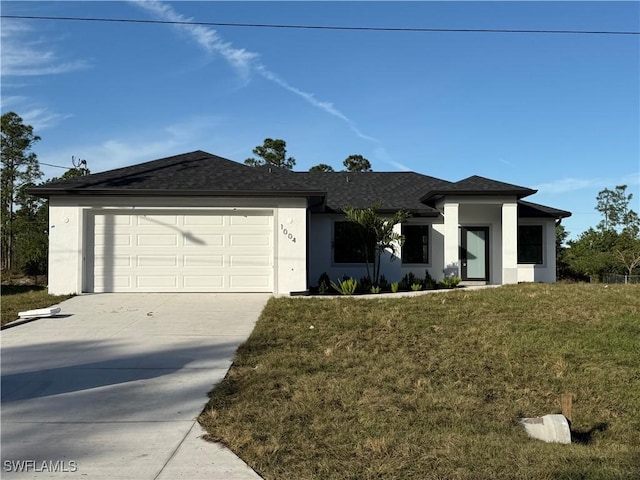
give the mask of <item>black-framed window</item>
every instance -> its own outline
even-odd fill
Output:
[[[517,255],[519,264],[543,264],[543,227],[540,225],[520,225],[518,228],[518,248]]]
[[[333,259],[335,263],[365,263],[365,239],[366,239],[369,261],[372,262],[375,248],[375,240],[371,238],[367,239],[362,227],[350,221],[335,221],[334,226]]]
[[[402,225],[401,229],[404,240],[401,251],[402,262],[414,264],[429,264],[429,225]]]

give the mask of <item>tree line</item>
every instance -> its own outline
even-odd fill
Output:
[[[630,206],[633,195],[627,192],[627,185],[618,185],[613,190],[606,188],[599,192],[596,198],[596,210],[602,215],[602,219],[597,225],[580,234],[577,239],[568,241],[566,246],[563,245],[569,234],[562,226],[558,226],[556,232],[558,277],[563,278],[603,281],[607,274],[635,275],[640,274],[640,221],[637,213]]]
[[[0,238],[0,252],[2,276],[3,282],[13,276],[36,276],[46,274],[48,257],[48,201],[27,194],[28,189],[39,184],[43,175],[36,153],[31,150],[40,139],[34,132],[32,126],[24,124],[23,119],[14,112],[7,112],[1,116],[1,135],[0,212],[2,227]],[[69,168],[62,176],[47,180],[47,182],[76,177],[90,173],[84,160]]]
[[[13,111],[2,115],[1,134],[1,148],[0,213],[2,224],[0,239],[0,255],[3,281],[12,276],[26,275],[33,276],[46,274],[48,253],[48,202],[27,194],[27,189],[40,183],[43,176],[37,156],[32,147],[41,139],[34,133],[32,125],[25,125],[21,117]],[[606,274],[617,273],[628,275],[640,275],[640,221],[637,213],[630,208],[633,195],[627,192],[627,185],[618,185],[613,190],[606,188],[598,193],[595,208],[602,216],[602,220],[595,226],[582,233],[574,240],[566,241],[569,235],[562,225],[556,226],[556,238],[558,278],[598,281],[603,279]],[[263,143],[252,150],[255,157],[247,158],[244,163],[256,167],[267,165],[292,170],[296,163],[295,157],[287,156],[286,143],[283,139],[266,138]],[[355,154],[347,157],[343,162],[344,170],[351,172],[372,172],[371,163],[361,155]],[[85,161],[75,162],[62,176],[46,180],[50,182],[90,174]],[[310,168],[310,172],[331,172],[336,171],[328,164],[319,164]]]
[[[253,167],[267,165],[292,170],[296,162],[295,158],[291,157],[287,157],[286,148],[286,142],[281,139],[266,138],[262,145],[256,146],[253,150],[253,154],[260,158],[251,157],[245,160],[245,164]],[[359,154],[351,154],[343,162],[346,171],[353,172],[368,172],[372,171],[372,167],[368,159]],[[309,172],[335,172],[334,168],[327,164],[321,163],[310,168]]]

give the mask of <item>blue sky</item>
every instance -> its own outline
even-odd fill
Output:
[[[339,169],[347,156],[360,153],[370,160],[375,171],[411,170],[453,181],[475,174],[540,190],[529,200],[574,212],[563,222],[573,237],[599,222],[594,200],[599,190],[626,183],[634,196],[632,208],[640,212],[640,35],[581,35],[498,33],[436,33],[281,29],[2,19],[2,112],[15,111],[43,138],[34,149],[42,163],[71,166],[71,156],[86,159],[93,173],[199,149],[241,162],[267,137],[284,139],[299,171],[324,162]],[[640,4],[636,2],[21,2],[2,2],[2,15],[97,17],[151,20],[192,20],[201,22],[421,28],[639,31]],[[43,166],[46,177],[61,175],[62,169]]]

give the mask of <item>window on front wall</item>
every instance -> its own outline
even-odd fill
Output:
[[[518,250],[517,255],[519,264],[543,264],[543,229],[541,225],[522,225],[518,227]]]
[[[404,240],[401,251],[402,263],[429,264],[429,227],[426,225],[402,225],[401,229]]]
[[[338,221],[334,223],[334,230],[333,255],[334,263],[365,263],[365,246],[362,227],[352,222],[346,221]],[[367,242],[367,249],[369,258],[369,262],[372,262],[375,248],[375,242],[370,238]]]

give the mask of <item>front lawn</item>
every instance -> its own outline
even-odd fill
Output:
[[[47,293],[47,288],[42,286],[28,286],[2,285],[0,302],[1,308],[1,325],[17,320],[19,312],[24,311],[52,306],[71,297],[71,295],[54,296]]]
[[[533,284],[472,291],[463,290],[405,298],[383,299],[335,298],[331,299],[279,298],[270,300],[248,342],[240,348],[227,378],[215,388],[200,420],[212,439],[226,444],[266,479],[360,479],[637,479],[640,458],[640,286]],[[549,444],[527,437],[517,419],[560,412],[560,396],[567,391],[573,393],[573,445]]]

